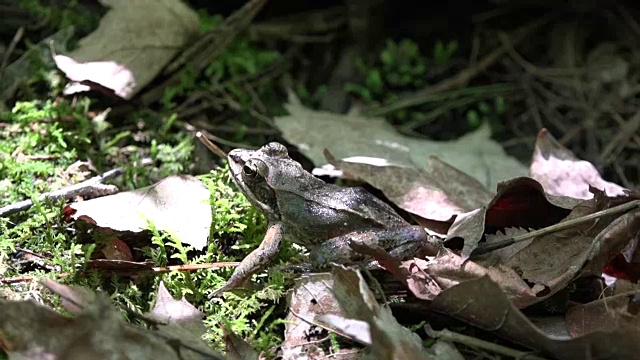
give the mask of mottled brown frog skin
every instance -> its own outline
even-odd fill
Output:
[[[289,158],[286,147],[273,141],[258,150],[234,149],[228,155],[231,175],[238,188],[252,204],[266,216],[269,226],[262,244],[247,256],[236,269],[226,284],[212,293],[211,297],[242,286],[250,277],[270,263],[277,255],[282,241],[286,240],[308,247],[313,265],[320,268],[332,262],[348,263],[363,260],[348,247],[349,240],[382,247],[395,256],[404,256],[424,242],[427,236],[422,227],[409,225],[389,206],[362,188],[344,187],[326,183],[304,170],[299,163]]]

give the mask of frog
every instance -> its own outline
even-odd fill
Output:
[[[420,226],[408,224],[391,206],[361,187],[350,187],[327,183],[305,170],[300,163],[290,158],[286,147],[279,142],[271,142],[256,150],[239,148],[230,151],[227,156],[231,178],[237,187],[254,207],[264,214],[268,224],[267,231],[260,245],[246,256],[236,268],[226,284],[212,292],[208,298],[213,298],[227,291],[243,287],[252,275],[262,270],[274,260],[283,241],[290,241],[307,248],[313,269],[323,269],[334,263],[353,264],[364,261],[363,256],[355,252],[349,244],[353,241],[369,245],[376,245],[388,251],[391,256],[401,258],[415,253],[417,248],[427,245],[433,247],[434,239]]]

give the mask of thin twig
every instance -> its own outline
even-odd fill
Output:
[[[472,253],[472,257],[474,257],[488,253],[492,251],[507,247],[533,238],[546,235],[571,228],[594,220],[603,217],[615,214],[622,213],[632,210],[635,208],[640,208],[640,200],[634,200],[627,203],[578,218],[559,223],[545,228],[540,229],[508,239],[497,242],[479,244],[477,248]]]
[[[631,140],[640,128],[640,111],[638,111],[630,119],[620,126],[617,133],[607,144],[600,155],[601,164],[608,165],[613,162]]]
[[[220,158],[225,159],[227,155],[224,151],[219,148],[219,147],[209,140],[210,137],[215,138],[212,134],[209,133],[205,130],[201,130],[196,133],[196,136],[200,142],[204,144],[209,150],[220,157]]]
[[[77,196],[114,194],[118,189],[113,185],[108,185],[103,183],[124,173],[125,169],[121,168],[115,168],[85,181],[57,190],[39,195],[36,201],[40,202],[48,199],[53,200],[62,198],[69,199],[73,198]],[[32,200],[25,200],[0,208],[0,217],[7,216],[18,212],[27,210],[35,204]],[[154,162],[149,158],[144,158],[141,163],[143,165],[148,165]]]
[[[2,62],[0,66],[0,81],[2,81],[6,69],[8,65],[8,61],[15,48],[19,42],[22,38],[25,30],[22,25],[16,32],[3,57]]]
[[[455,332],[445,329],[438,331],[433,330],[429,325],[425,325],[425,332],[431,337],[446,341],[454,342],[474,348],[478,348],[498,354],[520,359],[542,360],[547,359],[529,352],[512,349],[501,345]]]

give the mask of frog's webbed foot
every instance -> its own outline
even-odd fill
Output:
[[[224,292],[239,288],[243,288],[249,281],[252,275],[258,272],[271,262],[278,254],[282,239],[283,231],[281,224],[275,224],[270,227],[259,247],[246,256],[234,271],[232,275],[225,285],[215,290],[209,295],[209,299],[216,297]]]

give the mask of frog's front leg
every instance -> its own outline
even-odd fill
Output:
[[[365,258],[351,249],[348,242],[352,241],[366,245],[381,247],[390,253],[393,257],[401,259],[410,256],[415,255],[416,250],[428,243],[427,240],[428,236],[421,226],[407,226],[407,227],[383,229],[359,231],[348,234],[327,240],[312,250],[310,256],[312,265],[316,268],[323,268],[332,263],[348,264],[362,261]]]
[[[278,253],[283,238],[284,230],[281,223],[277,223],[270,226],[266,233],[264,238],[258,248],[254,250],[246,256],[234,271],[227,283],[213,292],[208,298],[212,298],[217,296],[224,292],[241,287],[249,280],[252,275],[258,272],[274,260]]]

